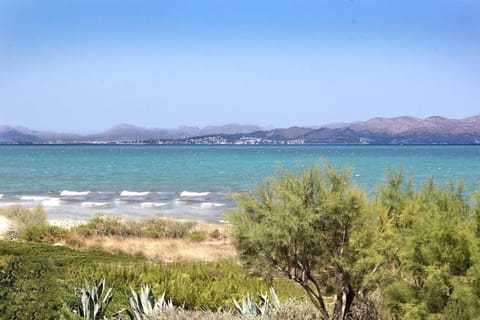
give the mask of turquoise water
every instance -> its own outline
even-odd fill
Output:
[[[279,167],[300,168],[324,161],[328,161],[337,167],[349,166],[352,173],[352,181],[372,192],[377,184],[383,181],[387,168],[404,168],[407,175],[420,185],[427,177],[432,176],[441,184],[446,184],[451,179],[465,179],[469,193],[478,187],[480,180],[480,147],[476,146],[200,146],[98,145],[8,146],[0,146],[0,206],[16,203],[31,206],[42,203],[51,217],[86,218],[100,212],[141,216],[166,215],[214,220],[221,219],[222,212],[233,205],[228,198],[228,193],[245,191],[262,182],[265,177],[274,174]]]

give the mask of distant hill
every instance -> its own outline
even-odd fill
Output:
[[[38,143],[43,140],[37,136],[25,131],[20,128],[15,128],[8,126],[0,126],[0,143]]]
[[[324,126],[279,128],[268,130],[262,130],[259,126],[231,124],[220,126],[213,126],[202,128],[185,126],[174,129],[145,128],[126,124],[121,124],[101,133],[89,135],[82,135],[29,130],[21,127],[0,126],[0,143],[98,143],[121,142],[172,143],[258,143],[262,144],[275,143],[345,144],[480,144],[480,115],[461,119],[451,119],[435,116],[422,119],[413,117],[375,118],[365,121],[348,124],[344,123]]]
[[[175,140],[188,138],[194,136],[216,134],[241,134],[261,130],[259,126],[249,125],[229,124],[221,126],[208,126],[203,128],[183,126],[175,129],[167,129],[147,128],[135,126],[127,124],[121,124],[100,133],[88,135],[81,135],[69,133],[63,133],[44,131],[37,131],[22,127],[0,126],[0,143],[52,143],[56,142],[75,143],[110,142],[128,142],[152,140],[165,139]]]
[[[412,117],[380,118],[374,118],[367,121],[348,124],[329,125],[311,128],[294,127],[253,132],[245,135],[224,135],[220,137],[229,143],[242,142],[250,143],[252,141],[258,143],[300,143],[323,144],[480,144],[480,115],[462,119],[449,119],[436,116],[423,119]],[[197,137],[207,141],[208,137]]]
[[[246,125],[230,124],[222,126],[209,126],[204,128],[183,126],[176,129],[168,129],[146,128],[125,124],[121,124],[110,129],[102,133],[94,135],[86,136],[85,139],[89,141],[139,141],[163,139],[171,139],[175,140],[180,139],[185,139],[193,136],[219,134],[231,134],[246,133],[262,129],[258,126]]]
[[[443,134],[447,133],[454,134],[460,134],[471,133],[480,131],[480,115],[459,120],[457,119],[449,119],[437,116],[430,117],[423,119],[411,117],[381,118],[374,118],[364,122],[360,122],[347,126],[356,131],[366,131],[374,133],[400,134],[418,132],[428,132],[432,134]]]

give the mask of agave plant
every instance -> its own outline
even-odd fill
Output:
[[[174,307],[171,299],[167,299],[165,295],[165,290],[158,300],[155,300],[153,293],[149,285],[143,285],[138,293],[131,288],[131,293],[129,297],[129,302],[131,310],[127,310],[127,314],[128,314],[131,320],[141,320],[148,319],[148,317],[155,313],[169,309],[173,309]]]
[[[109,288],[104,294],[105,286],[105,278],[96,281],[94,280],[92,285],[90,285],[86,279],[83,287],[76,288],[77,304],[77,308],[73,312],[84,319],[93,320],[97,320],[106,319],[106,312],[109,304],[113,297],[112,288]]]
[[[280,307],[280,301],[273,287],[270,287],[270,293],[271,301],[267,294],[259,294],[262,303],[258,305],[250,294],[243,300],[241,304],[234,299],[233,300],[235,309],[237,313],[243,316],[268,316],[269,310]]]

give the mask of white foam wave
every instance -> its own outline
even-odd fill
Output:
[[[44,201],[50,199],[49,197],[41,196],[22,196],[21,195],[20,200],[27,201]]]
[[[201,208],[212,208],[221,207],[225,205],[222,203],[215,203],[209,202],[205,202],[200,204]]]
[[[0,199],[4,198],[3,197],[3,194],[0,194]]]
[[[48,207],[55,207],[60,206],[60,202],[61,202],[59,198],[49,198],[46,200],[42,201],[42,205]]]
[[[108,203],[106,202],[82,202],[81,206],[84,207],[103,207],[108,205]]]
[[[0,203],[0,207],[5,207],[17,205],[19,203],[11,202],[3,202],[5,203]]]
[[[140,192],[126,191],[122,191],[120,194],[120,196],[127,197],[145,196],[151,193],[149,192]]]
[[[181,197],[197,197],[206,196],[210,194],[210,192],[196,192],[182,191],[180,194]]]
[[[150,208],[161,207],[167,205],[167,203],[155,202],[143,202],[142,204],[141,202],[141,207],[144,208]]]
[[[64,190],[60,192],[60,196],[82,196],[87,195],[91,193],[90,191],[74,191]]]

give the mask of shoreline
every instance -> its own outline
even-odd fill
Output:
[[[128,217],[116,215],[98,215],[90,219],[48,218],[46,226],[60,227],[63,231],[47,228],[38,236],[34,231],[32,239],[28,236],[12,237],[12,233],[21,224],[0,214],[0,239],[10,241],[20,241],[50,243],[52,245],[66,246],[77,250],[81,250],[99,247],[109,252],[116,253],[121,252],[132,255],[144,255],[148,260],[155,261],[171,262],[180,261],[197,261],[202,262],[236,258],[237,254],[232,241],[229,224],[210,223],[205,221],[194,219],[176,218],[160,216],[152,217]],[[161,236],[164,228],[170,233]],[[138,234],[130,233],[141,230]],[[159,231],[155,233],[157,226]],[[97,219],[90,224],[93,219]]]
[[[50,220],[79,220],[83,221],[91,219],[98,215],[113,215],[131,218],[146,218],[159,216],[186,219],[200,220],[212,223],[222,223],[224,212],[233,208],[233,200],[228,197],[229,192],[211,191],[180,191],[176,192],[156,191],[123,191],[119,192],[113,191],[74,191],[64,190],[53,192],[19,193],[0,193],[0,208],[19,205],[31,209],[42,206]]]

